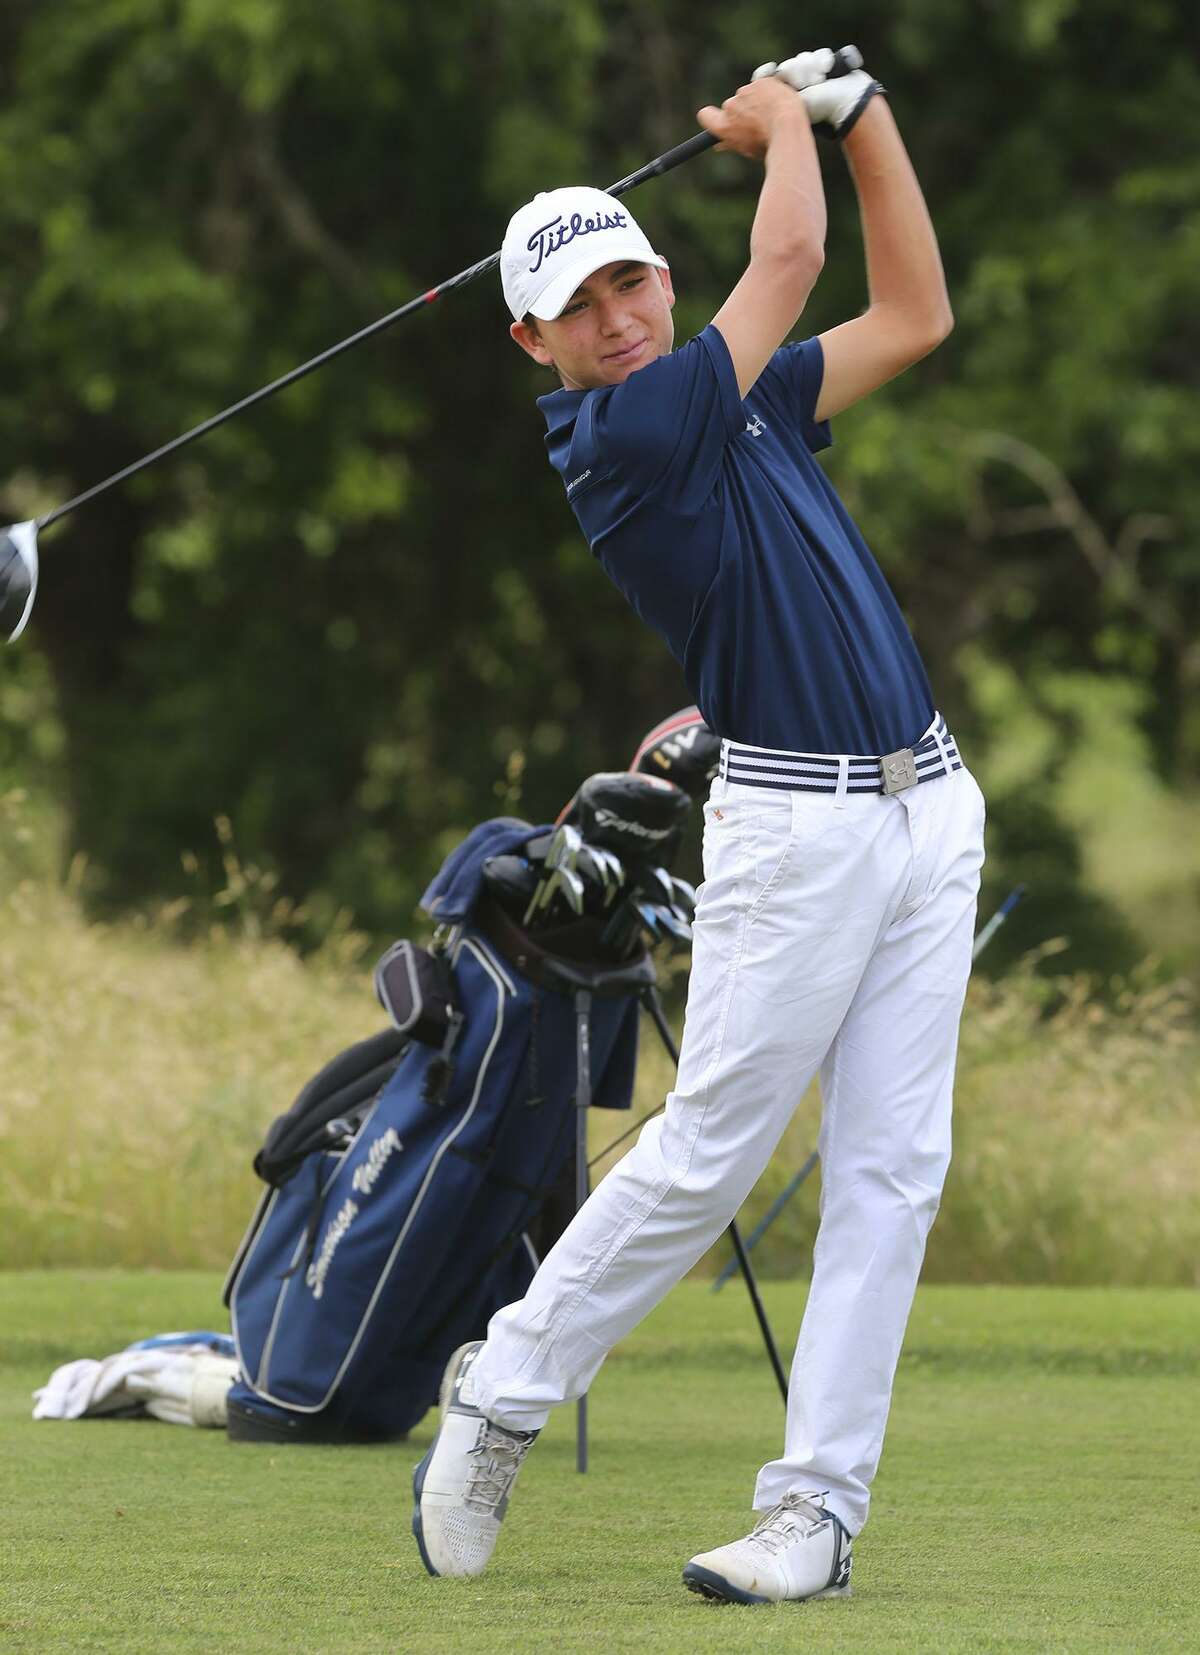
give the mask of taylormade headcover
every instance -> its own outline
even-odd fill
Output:
[[[600,772],[588,778],[581,787],[573,804],[571,818],[587,842],[613,851],[626,864],[645,861],[661,865],[667,863],[677,847],[692,802],[686,793],[672,782],[636,772]]]
[[[696,706],[690,706],[673,714],[652,729],[643,739],[630,766],[631,771],[643,772],[672,782],[687,792],[692,799],[705,799],[720,758],[721,739],[707,724]]]

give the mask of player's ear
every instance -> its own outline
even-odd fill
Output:
[[[538,329],[536,321],[532,317],[519,321],[514,321],[510,326],[510,336],[526,353],[542,366],[550,367],[554,365],[552,357]]]
[[[657,274],[664,291],[669,306],[673,307],[676,299],[670,272],[669,268],[657,268]]]

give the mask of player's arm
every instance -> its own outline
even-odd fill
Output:
[[[824,376],[814,415],[818,420],[828,419],[891,379],[934,349],[951,331],[953,319],[935,234],[915,172],[884,98],[872,97],[842,142],[858,195],[866,259],[869,305],[862,315],[819,336],[824,355]]]
[[[730,351],[741,397],[747,394],[799,318],[823,265],[826,218],[823,185],[808,113],[798,96],[781,82],[766,79],[740,89],[718,109],[710,105],[697,113],[701,124],[720,138],[723,146],[764,162],[765,175],[751,232],[749,266],[714,319]]]

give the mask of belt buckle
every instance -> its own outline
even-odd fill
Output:
[[[917,784],[918,778],[914,754],[911,749],[905,748],[881,757],[882,790],[885,795],[894,795]]]

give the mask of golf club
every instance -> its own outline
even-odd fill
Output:
[[[42,531],[82,505],[203,436],[448,293],[459,290],[496,267],[501,256],[499,250],[454,275],[276,379],[40,517],[0,529],[0,636],[15,642],[27,624],[38,588],[38,536]],[[701,131],[610,186],[607,193],[618,197],[653,177],[660,176],[715,146],[718,140],[711,132]],[[862,66],[861,54],[851,45],[831,54],[828,78],[843,75]]]
[[[696,890],[688,881],[672,876],[671,881],[674,894],[672,900],[672,906],[688,920],[694,917],[697,901]]]
[[[653,910],[658,928],[671,942],[674,948],[690,948],[692,941],[692,927],[674,908],[657,907]]]
[[[567,824],[556,829],[545,852],[542,876],[526,911],[524,923],[530,925],[538,913],[546,909],[555,895],[562,894],[576,913],[582,913],[584,885],[574,871],[578,857],[583,847],[582,837],[576,829]]]
[[[0,536],[0,627],[7,629],[8,642],[14,641],[20,636],[28,621],[36,594],[38,577],[37,525],[31,521],[12,525]]]

